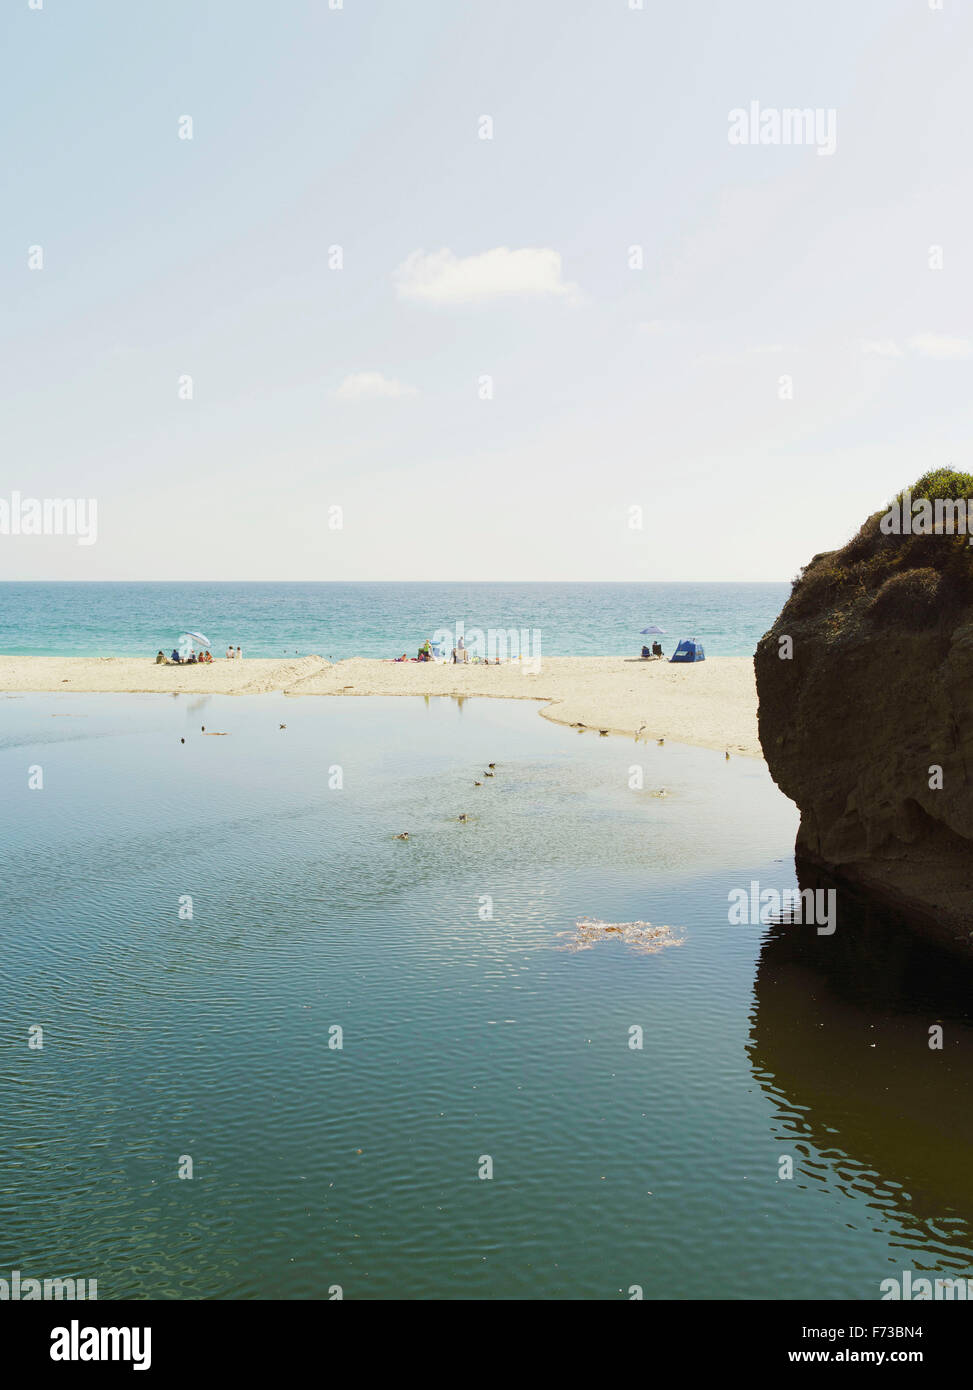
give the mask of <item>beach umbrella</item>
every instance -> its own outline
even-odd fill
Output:
[[[664,635],[666,630],[656,625],[651,625],[648,627],[640,630],[640,635]]]
[[[209,639],[201,633],[193,631],[188,631],[183,635],[206,647],[210,647],[211,643]]]

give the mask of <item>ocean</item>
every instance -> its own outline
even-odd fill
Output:
[[[752,885],[793,888],[796,812],[758,759],[582,734],[544,720],[522,701],[53,694],[0,696],[0,834],[4,847],[4,919],[0,974],[0,1276],[96,1278],[99,1298],[582,1298],[878,1298],[881,1281],[908,1269],[973,1274],[972,1076],[970,1010],[951,967],[918,969],[910,947],[881,925],[869,936],[839,902],[836,934],[730,921],[729,894]],[[929,1022],[944,1025],[945,1049],[929,1052]]]
[[[315,653],[329,659],[411,655],[439,629],[524,629],[540,634],[541,653],[550,656],[623,655],[641,650],[640,629],[655,624],[665,629],[662,645],[669,654],[680,638],[698,636],[711,656],[750,656],[788,597],[790,586],[784,583],[476,583],[6,583],[0,583],[0,654],[76,656],[154,656],[158,649],[170,650],[184,630],[196,630],[209,637],[217,654],[231,643],[253,658]]]

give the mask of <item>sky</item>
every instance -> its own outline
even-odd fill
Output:
[[[96,537],[0,534],[0,579],[453,580],[788,580],[816,553],[840,545],[898,490],[932,467],[968,468],[973,406],[973,199],[970,153],[973,8],[966,0],[699,0],[172,0],[1,0],[0,37],[4,207],[0,228],[3,405],[1,499],[95,499]],[[786,121],[786,109],[815,112],[816,126]]]

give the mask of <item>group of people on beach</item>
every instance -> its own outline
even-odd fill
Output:
[[[418,650],[416,660],[420,662],[427,662],[435,660],[439,655],[439,649],[434,649],[429,639],[427,639]],[[452,660],[454,664],[468,661],[468,654],[463,637],[459,636],[457,647],[452,648]],[[398,662],[410,661],[406,653],[400,657],[393,659]]]
[[[417,656],[417,660],[425,662],[431,661],[435,659],[439,656],[439,649],[433,649],[429,639],[427,639],[419,649]],[[454,661],[455,659],[455,651],[454,653]]]
[[[411,660],[415,660],[421,662],[428,662],[434,660],[436,655],[428,638],[418,650],[416,658],[411,658],[405,653],[400,657],[392,659],[396,662],[407,662]]]
[[[428,638],[419,649],[416,658],[410,658],[405,653],[399,657],[392,659],[395,663],[412,661],[427,662],[438,660],[446,660],[440,647],[434,647]],[[466,646],[463,636],[459,636],[456,647],[452,647],[451,658],[453,664],[465,664],[470,662],[471,658],[469,650]],[[481,664],[501,664],[499,655],[492,659],[473,656],[472,661]]]
[[[192,652],[185,658],[181,656],[178,650],[174,648],[168,659],[161,650],[157,653],[156,664],[211,664],[213,660],[211,653],[205,650],[198,653]]]
[[[154,664],[212,664],[213,657],[210,651],[203,649],[198,654],[192,650],[186,658],[182,657],[178,649],[174,648],[168,658],[162,650],[158,651]],[[226,654],[226,659],[242,659],[242,650],[238,645],[235,649],[229,645]]]

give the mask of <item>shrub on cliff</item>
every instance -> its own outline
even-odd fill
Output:
[[[843,549],[815,557],[795,580],[789,607],[796,617],[809,616],[826,608],[843,609],[870,595],[869,615],[884,623],[897,617],[909,625],[930,623],[946,606],[973,602],[973,547],[965,534],[886,534],[881,528],[882,519],[896,503],[901,507],[906,494],[932,502],[940,499],[973,500],[973,475],[945,468],[927,472],[911,487],[898,494],[890,506],[871,515]]]
[[[944,582],[942,575],[930,566],[898,572],[886,579],[869,604],[869,615],[880,623],[890,622],[907,627],[921,627],[936,621]]]
[[[923,498],[930,500],[950,498],[955,499],[973,499],[973,475],[948,468],[943,468],[925,473],[910,490],[914,498]],[[900,492],[899,499],[904,495]]]

